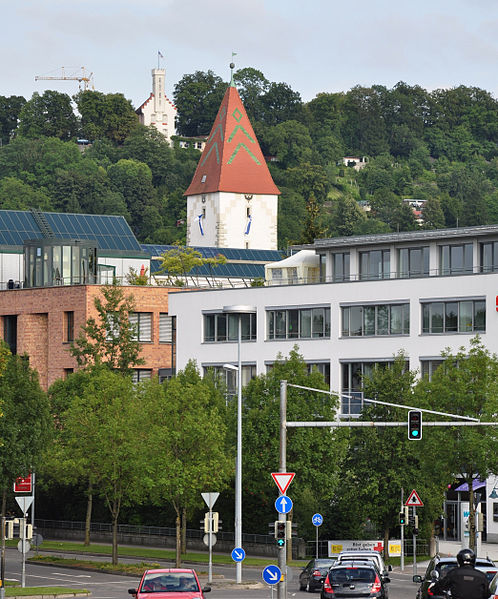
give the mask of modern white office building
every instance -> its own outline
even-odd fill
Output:
[[[296,344],[310,368],[314,366],[323,373],[332,389],[341,395],[342,417],[358,415],[362,409],[361,375],[368,374],[374,364],[391,362],[401,349],[406,353],[409,367],[429,376],[441,361],[441,351],[447,347],[456,352],[478,333],[490,351],[498,353],[498,225],[375,235],[317,240],[305,250],[313,249],[319,257],[319,283],[311,283],[285,271],[286,265],[272,270],[272,278],[265,287],[179,292],[170,297],[170,313],[177,318],[177,368],[181,370],[192,357],[201,369],[237,363],[238,337],[238,315],[223,312],[227,306],[252,307],[253,313],[242,314],[241,360],[244,382],[256,374],[265,373],[280,355],[286,356]],[[487,498],[487,539],[498,541],[498,504]],[[293,261],[286,261],[290,268],[297,269]],[[282,285],[274,276],[281,273]]]

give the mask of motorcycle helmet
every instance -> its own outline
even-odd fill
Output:
[[[475,566],[476,558],[474,551],[468,548],[466,548],[459,551],[457,555],[457,561],[460,566],[468,565]]]

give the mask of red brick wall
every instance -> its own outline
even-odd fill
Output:
[[[94,305],[94,299],[101,295],[101,285],[68,286],[33,289],[20,289],[0,291],[0,318],[6,315],[18,315],[17,350],[19,354],[28,353],[32,367],[38,370],[42,387],[46,389],[57,379],[63,377],[65,369],[77,368],[76,360],[69,354],[69,344],[64,342],[64,312],[74,311],[74,337],[76,338],[89,317],[97,317],[97,312]],[[159,314],[168,312],[168,292],[178,290],[165,287],[129,286],[124,287],[125,295],[133,295],[136,312],[152,312],[152,342],[141,344],[141,356],[146,361],[140,368],[153,369],[153,374],[157,374],[158,368],[172,368],[172,353],[170,344],[159,344]],[[3,321],[0,325],[0,334],[3,338]]]

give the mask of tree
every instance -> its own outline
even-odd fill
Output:
[[[41,190],[37,190],[25,183],[14,177],[6,177],[0,180],[0,207],[4,210],[27,210],[30,208],[36,208],[45,211],[50,211],[52,207],[48,196]]]
[[[129,374],[133,366],[144,364],[143,359],[139,357],[140,351],[140,345],[136,338],[136,327],[130,323],[129,316],[134,310],[134,301],[132,295],[125,295],[123,288],[117,285],[104,285],[101,290],[102,297],[95,297],[94,304],[98,316],[89,318],[76,339],[70,346],[70,353],[76,358],[78,365],[83,367],[103,365],[112,370],[116,370],[123,374]]]
[[[268,140],[270,152],[277,157],[278,161],[283,168],[295,166],[301,163],[310,161],[312,153],[312,141],[306,126],[294,120],[279,123],[268,131]]]
[[[320,207],[313,194],[312,193],[306,204],[306,215],[303,232],[301,239],[301,243],[308,244],[313,244],[315,240],[325,237],[326,230],[321,222],[322,220],[320,213]]]
[[[422,206],[423,229],[435,229],[444,228],[445,224],[444,212],[443,212],[440,201],[436,198],[429,198],[429,200]]]
[[[95,489],[103,497],[111,515],[112,527],[112,564],[118,564],[118,554],[117,531],[121,507],[132,502],[140,502],[144,495],[146,487],[144,483],[151,474],[150,467],[146,461],[144,447],[155,444],[155,439],[147,435],[143,417],[143,406],[136,400],[134,387],[131,377],[124,377],[105,368],[97,368],[89,373],[79,395],[75,396],[61,415],[61,433],[58,438],[59,449],[79,472],[87,468],[90,481],[95,481]]]
[[[0,96],[0,135],[1,145],[5,145],[9,143],[16,132],[18,126],[19,116],[22,108],[26,102],[25,98],[21,96],[9,96],[11,97]]]
[[[258,514],[258,518],[244,525],[247,531],[256,532],[261,529],[261,522],[273,520],[275,512],[273,505],[277,492],[270,473],[278,470],[279,463],[280,381],[285,379],[289,383],[317,389],[328,389],[321,374],[314,370],[308,374],[307,367],[296,346],[286,358],[279,354],[272,369],[267,374],[254,377],[243,390],[243,447],[252,448],[251,452],[245,451],[243,457],[243,488],[247,490],[244,495],[244,510]],[[287,448],[287,469],[300,473],[293,483],[294,517],[311,536],[312,525],[309,516],[317,506],[339,489],[342,458],[346,449],[342,436],[326,428],[296,428],[288,431]],[[333,421],[337,408],[337,397],[330,395],[293,387],[289,385],[287,391],[287,419],[295,421],[318,420]],[[230,414],[234,423],[236,416],[236,406],[232,405]],[[231,435],[235,436],[235,426],[230,426]]]
[[[189,247],[179,245],[167,251],[161,257],[161,265],[156,274],[160,275],[164,274],[167,275],[169,284],[183,284],[183,280],[177,277],[183,277],[186,282],[189,274],[195,269],[204,266],[215,267],[226,262],[226,257],[220,253],[216,257],[204,258],[200,252]],[[196,283],[193,277],[194,286]]]
[[[116,143],[122,143],[131,132],[139,126],[139,121],[131,103],[122,93],[106,94],[100,92],[87,90],[81,92],[74,96],[81,118],[81,132],[83,136],[91,141],[106,138]]]
[[[71,104],[71,98],[66,94],[55,91],[47,90],[41,95],[37,92],[34,93],[31,99],[24,104],[19,114],[19,124],[18,129],[19,135],[30,138],[49,137],[56,137],[62,140],[67,141],[76,137],[78,129],[78,123]]]
[[[430,381],[426,378],[422,379],[415,390],[416,405],[431,410],[472,417],[477,417],[483,422],[494,421],[498,410],[498,357],[487,350],[478,335],[471,340],[468,348],[462,346],[455,354],[447,350],[442,352],[443,363],[435,370]],[[470,546],[475,549],[475,515],[473,481],[477,479],[483,480],[493,473],[498,472],[498,460],[496,452],[497,434],[494,427],[478,426],[452,427],[441,428],[435,427],[424,435],[424,454],[430,456],[437,452],[438,460],[438,469],[431,475],[439,480],[441,484],[448,484],[456,474],[468,484],[469,496]],[[428,414],[427,420],[437,419]]]
[[[286,248],[290,245],[297,243],[301,237],[306,216],[306,200],[298,193],[290,188],[279,186],[281,193],[278,200],[278,248]]]
[[[201,491],[222,491],[233,469],[225,439],[227,429],[223,414],[224,396],[208,379],[202,380],[195,364],[192,360],[177,376],[161,385],[157,380],[146,381],[140,392],[140,405],[143,427],[148,430],[150,441],[140,449],[147,464],[149,496],[155,505],[161,505],[164,499],[172,504],[176,513],[176,567],[181,566],[181,536],[182,514],[187,515],[189,511],[200,504]]]
[[[358,233],[358,228],[367,218],[365,213],[354,198],[348,195],[342,195],[333,203],[331,225],[334,235],[341,236],[349,236]]]
[[[209,134],[227,87],[221,78],[209,70],[207,72],[197,71],[193,74],[185,75],[174,87],[174,101],[177,108],[177,120],[176,125],[178,134],[190,137]]]
[[[297,120],[301,118],[303,109],[302,101],[299,93],[294,91],[285,83],[276,83],[272,82],[265,94],[260,97],[260,119],[268,126],[274,126],[287,121]]]
[[[372,211],[372,215],[389,225],[392,231],[407,231],[416,229],[417,225],[411,207],[407,204],[402,202],[400,198],[390,191],[385,189],[378,189],[375,193],[370,203]]]
[[[330,184],[328,180],[327,175],[323,167],[318,165],[313,165],[306,162],[292,168],[287,169],[287,174],[288,184],[299,192],[303,197],[308,198],[313,194],[318,202],[322,203],[326,200],[328,192],[330,189]]]
[[[106,170],[113,190],[119,192],[125,200],[127,208],[131,216],[131,226],[140,239],[143,232],[143,221],[142,219],[145,208],[153,203],[156,197],[156,193],[152,181],[152,174],[150,169],[146,164],[130,159],[121,159],[117,163],[112,165]]]
[[[234,82],[239,84],[239,94],[248,115],[251,121],[260,120],[261,104],[261,98],[268,90],[270,86],[270,82],[265,77],[261,71],[250,67],[237,70],[234,74]]]
[[[37,372],[30,367],[27,356],[12,355],[3,343],[0,349],[0,395],[1,399],[0,436],[1,449],[0,456],[0,481],[2,493],[2,510],[1,515],[5,517],[6,495],[16,478],[37,470],[43,462],[43,452],[49,440],[52,429],[48,398],[40,386]]]
[[[400,489],[409,487],[418,477],[418,463],[414,452],[416,447],[408,441],[405,429],[397,427],[351,428],[349,436],[350,450],[343,466],[345,477],[341,486],[342,492],[338,500],[353,509],[357,514],[356,518],[364,523],[368,518],[381,529],[385,541],[384,546],[387,551],[390,532],[398,523]],[[363,378],[364,397],[392,404],[413,405],[412,396],[415,373],[406,369],[406,356],[401,352],[396,356],[393,365],[374,368],[371,377]],[[375,421],[397,421],[406,419],[406,411],[392,406],[365,403],[360,420]],[[372,465],[371,456],[375,456],[375,466]]]

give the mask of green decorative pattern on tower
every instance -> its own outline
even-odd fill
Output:
[[[220,160],[218,148],[218,144],[216,141],[211,147],[202,161],[201,166],[203,166],[207,160],[214,148],[214,151],[215,149],[217,164],[221,163],[220,162]]]
[[[254,161],[257,165],[261,164],[259,160],[257,158],[249,149],[245,144],[241,142],[237,146],[229,159],[227,163],[228,164],[230,165],[241,148],[243,148],[249,155]]]
[[[228,142],[231,142],[233,138],[238,130],[241,130],[251,143],[255,143],[255,141],[245,129],[242,125],[237,125],[232,132],[229,138],[228,137]]]

